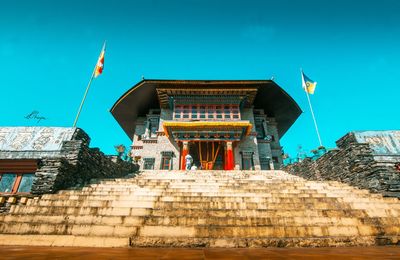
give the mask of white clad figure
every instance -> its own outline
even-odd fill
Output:
[[[188,153],[185,157],[186,166],[186,170],[190,170],[192,165],[193,159],[191,155],[189,154]]]

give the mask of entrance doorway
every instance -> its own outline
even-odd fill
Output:
[[[193,163],[198,169],[207,170],[224,170],[224,149],[224,143],[220,141],[193,141],[189,143],[189,153],[193,159]]]

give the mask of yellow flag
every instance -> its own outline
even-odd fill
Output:
[[[105,47],[105,43],[103,47],[103,48],[100,54],[96,65],[94,77],[96,78],[101,74],[102,74],[104,66]]]
[[[315,89],[317,84],[317,82],[313,81],[309,78],[302,72],[301,71],[302,77],[302,86],[305,91],[310,94],[314,94]]]

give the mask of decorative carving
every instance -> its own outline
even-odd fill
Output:
[[[51,127],[6,127],[0,129],[0,150],[7,151],[53,151],[60,150],[63,143],[65,141],[71,140],[74,132],[75,132],[75,128]]]
[[[145,143],[157,143],[158,142],[157,139],[142,139],[142,142]]]
[[[157,136],[165,136],[166,135],[164,131],[158,131],[156,132]]]
[[[400,131],[366,131],[362,132],[355,132],[356,140],[360,143],[368,143],[372,150],[374,154],[379,155],[400,154]]]
[[[163,156],[174,157],[174,155],[175,155],[173,151],[161,151],[161,155]]]

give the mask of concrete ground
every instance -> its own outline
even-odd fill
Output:
[[[94,259],[98,260],[103,259],[325,259],[338,259],[342,260],[347,259],[400,259],[400,247],[391,246],[373,247],[316,248],[247,248],[243,249],[203,248],[194,249],[188,248],[87,248],[65,247],[31,247],[9,246],[0,246],[0,259],[28,259],[32,260],[39,259]]]

